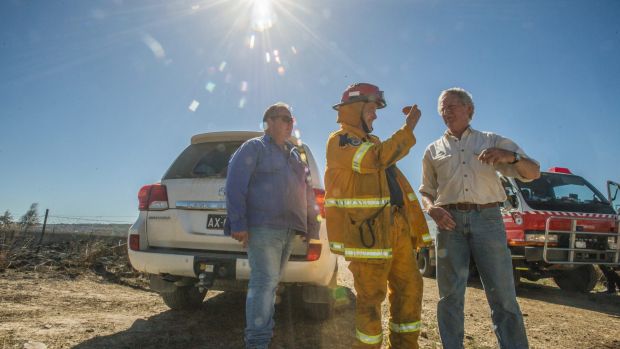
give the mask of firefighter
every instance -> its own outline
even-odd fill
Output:
[[[423,213],[416,195],[405,177],[396,166],[396,162],[408,154],[415,141],[413,130],[422,114],[415,105],[407,111],[406,123],[388,139],[382,143],[372,132],[377,110],[387,106],[381,90],[376,86],[366,83],[356,83],[347,87],[342,96],[341,102],[332,107],[338,111],[339,130],[331,134],[327,143],[327,161],[325,179],[326,194],[325,203],[327,229],[332,252],[342,255],[350,262],[349,268],[354,277],[354,286],[357,293],[357,304],[355,321],[356,333],[353,348],[380,348],[383,340],[381,317],[381,304],[388,291],[390,307],[388,348],[418,348],[417,342],[421,325],[421,305],[423,286],[416,260],[416,248],[428,244],[431,240]]]
[[[606,279],[607,284],[607,288],[606,293],[615,294],[617,288],[620,292],[620,277],[613,268],[607,265],[602,265],[602,263],[599,267],[601,271],[604,275]]]

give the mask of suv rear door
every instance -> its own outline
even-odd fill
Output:
[[[219,132],[194,136],[191,143],[173,163],[160,182],[166,186],[169,204],[169,209],[164,211],[148,211],[147,231],[149,246],[159,247],[230,252],[246,252],[241,243],[223,234],[223,226],[226,215],[226,204],[225,187],[228,163],[231,156],[245,140],[262,135],[260,132]],[[293,250],[293,255],[305,255],[307,247],[298,237]],[[304,150],[309,154],[309,150],[304,146]],[[316,171],[313,176],[317,176]]]

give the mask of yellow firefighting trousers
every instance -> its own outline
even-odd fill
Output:
[[[393,257],[380,263],[374,262],[350,261],[349,268],[354,277],[354,286],[357,293],[356,315],[355,319],[356,329],[354,348],[380,348],[382,343],[381,303],[385,299],[387,287],[390,305],[389,337],[388,348],[403,349],[418,348],[418,341],[421,325],[421,306],[423,290],[423,281],[418,269],[415,252],[412,246],[411,238],[405,218],[398,210],[394,210],[393,217],[394,223],[390,228],[393,240]]]

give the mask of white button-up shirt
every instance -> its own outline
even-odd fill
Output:
[[[497,171],[506,176],[518,178],[523,181],[529,181],[519,176],[514,165],[505,164],[489,165],[478,160],[479,154],[485,149],[495,147],[519,153],[522,158],[529,158],[519,146],[510,139],[488,132],[481,132],[469,127],[462,135],[460,140],[446,131],[442,137],[432,143],[426,148],[423,159],[422,172],[422,184],[419,190],[434,197],[436,206],[464,202],[480,204],[506,201],[506,195],[498,175]]]

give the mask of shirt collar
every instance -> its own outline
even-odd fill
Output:
[[[463,133],[461,137],[461,139],[476,131],[470,126],[468,126],[468,127]],[[452,138],[455,139],[456,139],[456,137],[452,135],[448,128],[444,133],[444,137],[448,139]]]
[[[280,148],[269,134],[265,133],[263,136],[264,141],[265,141],[280,149]],[[284,143],[286,151],[290,151],[292,149],[293,145],[288,140]]]

